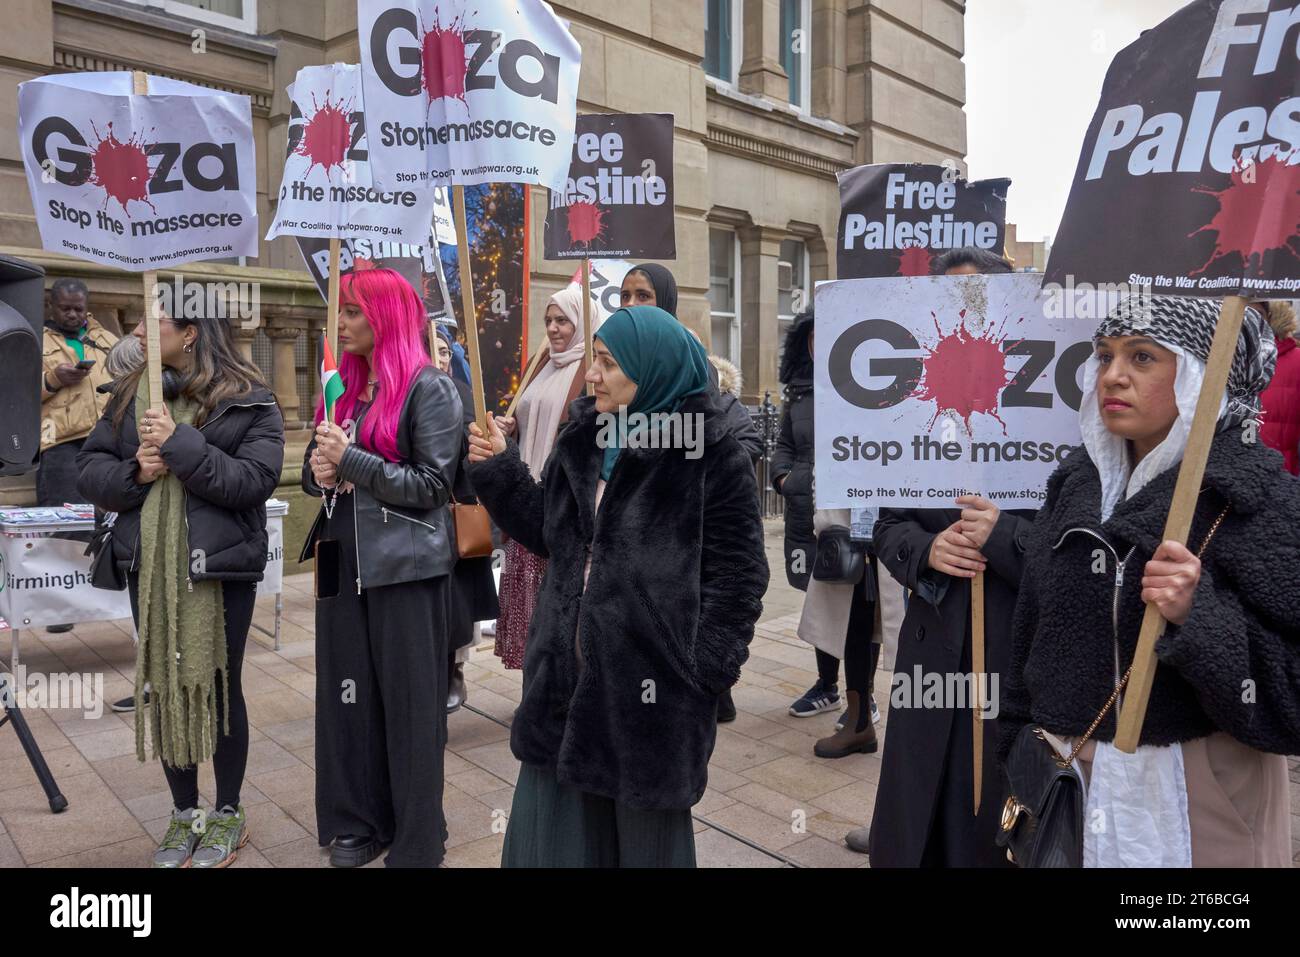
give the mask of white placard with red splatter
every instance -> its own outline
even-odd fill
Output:
[[[567,175],[573,143],[581,48],[548,5],[540,0],[358,0],[358,30],[366,101],[371,130],[371,161],[375,185],[386,189],[514,182],[561,188]]]
[[[72,74],[42,77],[19,84],[19,140],[43,248],[136,272],[199,260],[258,255],[256,172],[249,98],[165,78],[148,76],[148,95],[134,95],[131,72]]]
[[[435,198],[429,189],[402,188],[384,191],[373,187],[359,66],[337,63],[301,68],[287,92],[291,102],[287,149],[275,220],[267,234],[268,241],[280,235],[325,238],[363,238],[413,244],[427,243]]]
[[[1078,419],[1082,365],[1091,353],[1095,319],[1065,318],[1060,314],[1093,315],[1102,305],[1072,301],[1069,307],[1040,293],[1041,274],[991,275],[840,280],[818,284],[815,299],[815,496],[818,509],[873,506],[933,508],[952,506],[957,495],[978,492],[1003,507],[1039,507],[1049,475],[1080,438]]]

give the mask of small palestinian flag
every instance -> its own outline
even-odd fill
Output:
[[[328,423],[334,423],[334,410],[337,400],[344,394],[345,386],[339,373],[327,336],[323,341],[323,356],[320,375],[324,405],[324,420]]]

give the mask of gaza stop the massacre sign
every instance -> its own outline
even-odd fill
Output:
[[[1005,245],[1006,200],[1010,179],[995,179],[966,183],[953,167],[924,164],[877,164],[853,168],[839,174],[841,209],[837,247],[837,274],[840,279],[929,275],[933,258],[950,249],[974,246],[1002,256]]]
[[[1300,55],[1295,37],[1300,7],[1294,0],[1199,0],[1187,6],[1119,52],[1108,71],[1097,110],[1088,129],[1064,217],[1046,269],[1046,282],[1071,287],[1077,282],[1144,287],[1157,294],[1293,298],[1300,287]]]
[[[257,255],[256,174],[249,98],[161,77],[148,76],[149,95],[134,95],[131,72],[56,75],[37,78],[19,84],[19,140],[43,248],[128,270],[143,271],[197,260]]]
[[[572,148],[581,52],[578,44],[543,0],[358,0],[358,26],[366,106],[372,132],[372,168],[375,184],[383,189],[516,182],[561,188],[567,175]]]
[[[572,162],[564,188],[551,191],[544,233],[544,258],[561,259],[600,257],[632,257],[638,259],[676,259],[673,192],[673,114],[585,114],[577,117]]]
[[[1080,368],[1092,353],[1091,326],[1063,316],[1058,302],[1040,293],[1040,274],[991,275],[839,280],[817,285],[817,346],[814,357],[816,507],[950,507],[959,494],[979,493],[1003,508],[1040,506],[1049,475],[1080,438],[1077,414],[1081,403]]]
[[[424,188],[377,189],[373,185],[359,66],[337,63],[331,65],[303,67],[287,90],[291,105],[286,154],[275,219],[266,237],[269,241],[283,234],[304,237],[357,237],[417,244],[427,241],[434,204],[434,191]]]

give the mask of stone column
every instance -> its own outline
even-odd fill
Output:
[[[257,329],[253,328],[245,328],[236,323],[231,326],[232,334],[240,353],[248,362],[253,363],[253,343],[256,337]]]
[[[743,57],[738,76],[738,85],[742,91],[784,102],[789,101],[789,80],[780,58],[782,39],[780,33],[780,0],[732,0],[744,4],[743,21]]]
[[[778,264],[781,240],[787,237],[785,231],[769,227],[751,226],[738,230],[741,247],[741,362],[744,379],[744,401],[751,404],[758,402],[765,390],[779,391],[777,380],[777,357],[779,345],[778,312]]]
[[[286,320],[273,316],[265,331],[272,341],[273,357],[273,388],[282,409],[287,427],[296,427],[300,419],[299,412],[300,403],[296,380],[297,371],[293,347],[304,330],[300,326],[288,325]],[[267,310],[263,306],[264,316]]]

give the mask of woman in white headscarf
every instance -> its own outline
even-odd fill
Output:
[[[521,394],[514,417],[498,417],[496,421],[504,433],[516,438],[522,458],[535,480],[539,480],[560,428],[568,421],[569,404],[583,392],[586,364],[584,360],[585,342],[581,291],[571,285],[551,296],[545,315],[546,343],[534,376],[520,384]],[[526,638],[537,595],[546,567],[546,561],[512,540],[507,543],[502,569],[499,616],[494,651],[508,669],[522,669]]]
[[[1082,826],[1084,867],[1290,866],[1292,852],[1286,754],[1300,753],[1300,539],[1300,481],[1283,470],[1281,457],[1258,440],[1259,394],[1269,382],[1277,358],[1273,335],[1257,313],[1247,310],[1186,545],[1161,540],[1220,308],[1213,300],[1136,296],[1121,303],[1097,330],[1094,355],[1085,367],[1080,419],[1084,442],[1053,475],[1030,537],[1013,627],[1012,668],[1003,685],[1001,756],[1034,745],[1027,737],[1035,727],[1064,754],[1073,753],[1087,786]],[[1154,603],[1168,624],[1156,647],[1158,664],[1137,751],[1126,755],[1112,744],[1146,603]],[[1116,697],[1089,738],[1087,732],[1112,695]],[[1018,808],[1003,821],[1014,828]]]

